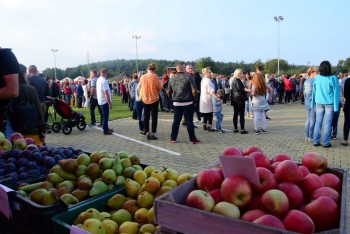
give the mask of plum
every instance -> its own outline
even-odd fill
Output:
[[[16,170],[16,165],[13,163],[7,163],[6,166],[6,171],[9,172],[15,172]]]
[[[59,154],[54,155],[53,157],[55,160],[57,162],[63,159],[63,157]]]
[[[22,158],[18,159],[16,163],[18,167],[23,167],[27,165],[30,161],[26,158]]]
[[[28,150],[23,150],[18,156],[18,158],[25,158],[29,160],[32,158],[32,151]]]
[[[43,156],[40,152],[36,152],[34,153],[33,154],[33,159],[38,162],[39,162],[43,159],[44,155]]]
[[[32,161],[30,162],[26,165],[27,172],[28,171],[34,169],[36,169],[38,166],[37,162],[33,161]]]
[[[19,174],[18,177],[19,180],[26,180],[30,178],[29,173],[25,172],[23,172]]]
[[[16,163],[16,159],[11,157],[12,158],[8,158],[6,162],[7,163]]]
[[[6,169],[0,169],[0,176],[4,176],[6,173]]]
[[[17,173],[19,174],[23,172],[26,172],[27,171],[25,166],[23,166],[17,169]]]
[[[35,169],[32,169],[28,171],[29,176],[32,178],[36,178],[40,176],[41,175],[40,171],[39,171]]]
[[[50,168],[48,167],[52,167],[52,166],[56,165],[56,163],[55,159],[49,156],[45,156],[43,160],[44,160],[44,166]]]

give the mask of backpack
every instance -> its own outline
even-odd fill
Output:
[[[53,83],[51,86],[51,96],[54,97],[58,97],[59,95],[59,89],[56,83]]]

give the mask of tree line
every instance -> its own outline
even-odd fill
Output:
[[[245,63],[243,60],[238,62],[225,62],[215,61],[210,57],[203,57],[205,58],[200,58],[194,61],[182,61],[180,62],[190,63],[194,66],[195,70],[200,73],[201,69],[206,67],[210,67],[214,73],[228,75],[230,75],[238,68],[242,69],[244,73],[254,71],[256,65],[262,65],[264,73],[277,74],[277,67],[278,59],[273,59],[269,60],[264,63],[259,59],[253,63]],[[109,72],[108,77],[116,76],[124,72],[129,76],[132,74],[137,72],[136,64],[136,60],[115,59],[117,60],[111,60],[99,62],[71,67],[64,69],[56,69],[57,79],[60,80],[66,77],[74,78],[79,76],[88,77],[90,69],[99,70],[104,67],[108,69]],[[155,63],[157,68],[156,73],[160,76],[166,73],[168,67],[174,67],[179,60],[164,60],[144,59],[142,60],[138,60],[138,65],[139,71],[145,71],[148,64]],[[287,60],[279,59],[280,74],[297,74],[304,73],[308,70],[308,65],[300,65],[288,64]],[[350,57],[344,60],[340,60],[336,66],[333,66],[333,71],[345,73],[350,71]],[[43,75],[47,77],[55,77],[55,68],[47,68],[43,71]]]

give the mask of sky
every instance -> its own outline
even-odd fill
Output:
[[[350,31],[348,27],[350,4],[349,0],[227,0],[70,0],[0,0],[0,48],[12,48],[19,62],[27,66],[34,64],[41,70],[55,67],[63,69],[96,62],[119,59],[141,59],[157,59],[191,61],[204,57],[210,57],[215,61],[253,63],[260,58],[263,62],[272,59],[277,59],[279,50],[279,58],[296,65],[318,65],[324,60],[328,60],[334,65],[350,56]],[[283,21],[277,23],[273,16],[283,16]],[[132,35],[142,36],[139,40],[133,39]]]

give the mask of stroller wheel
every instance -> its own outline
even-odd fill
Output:
[[[60,123],[56,122],[57,123],[53,123],[52,127],[52,131],[56,133],[58,133],[61,129],[62,127]]]
[[[62,130],[63,134],[68,135],[72,132],[72,127],[66,126],[67,125],[63,126]]]
[[[86,122],[84,121],[79,121],[77,124],[77,128],[80,130],[84,130],[86,127]]]

